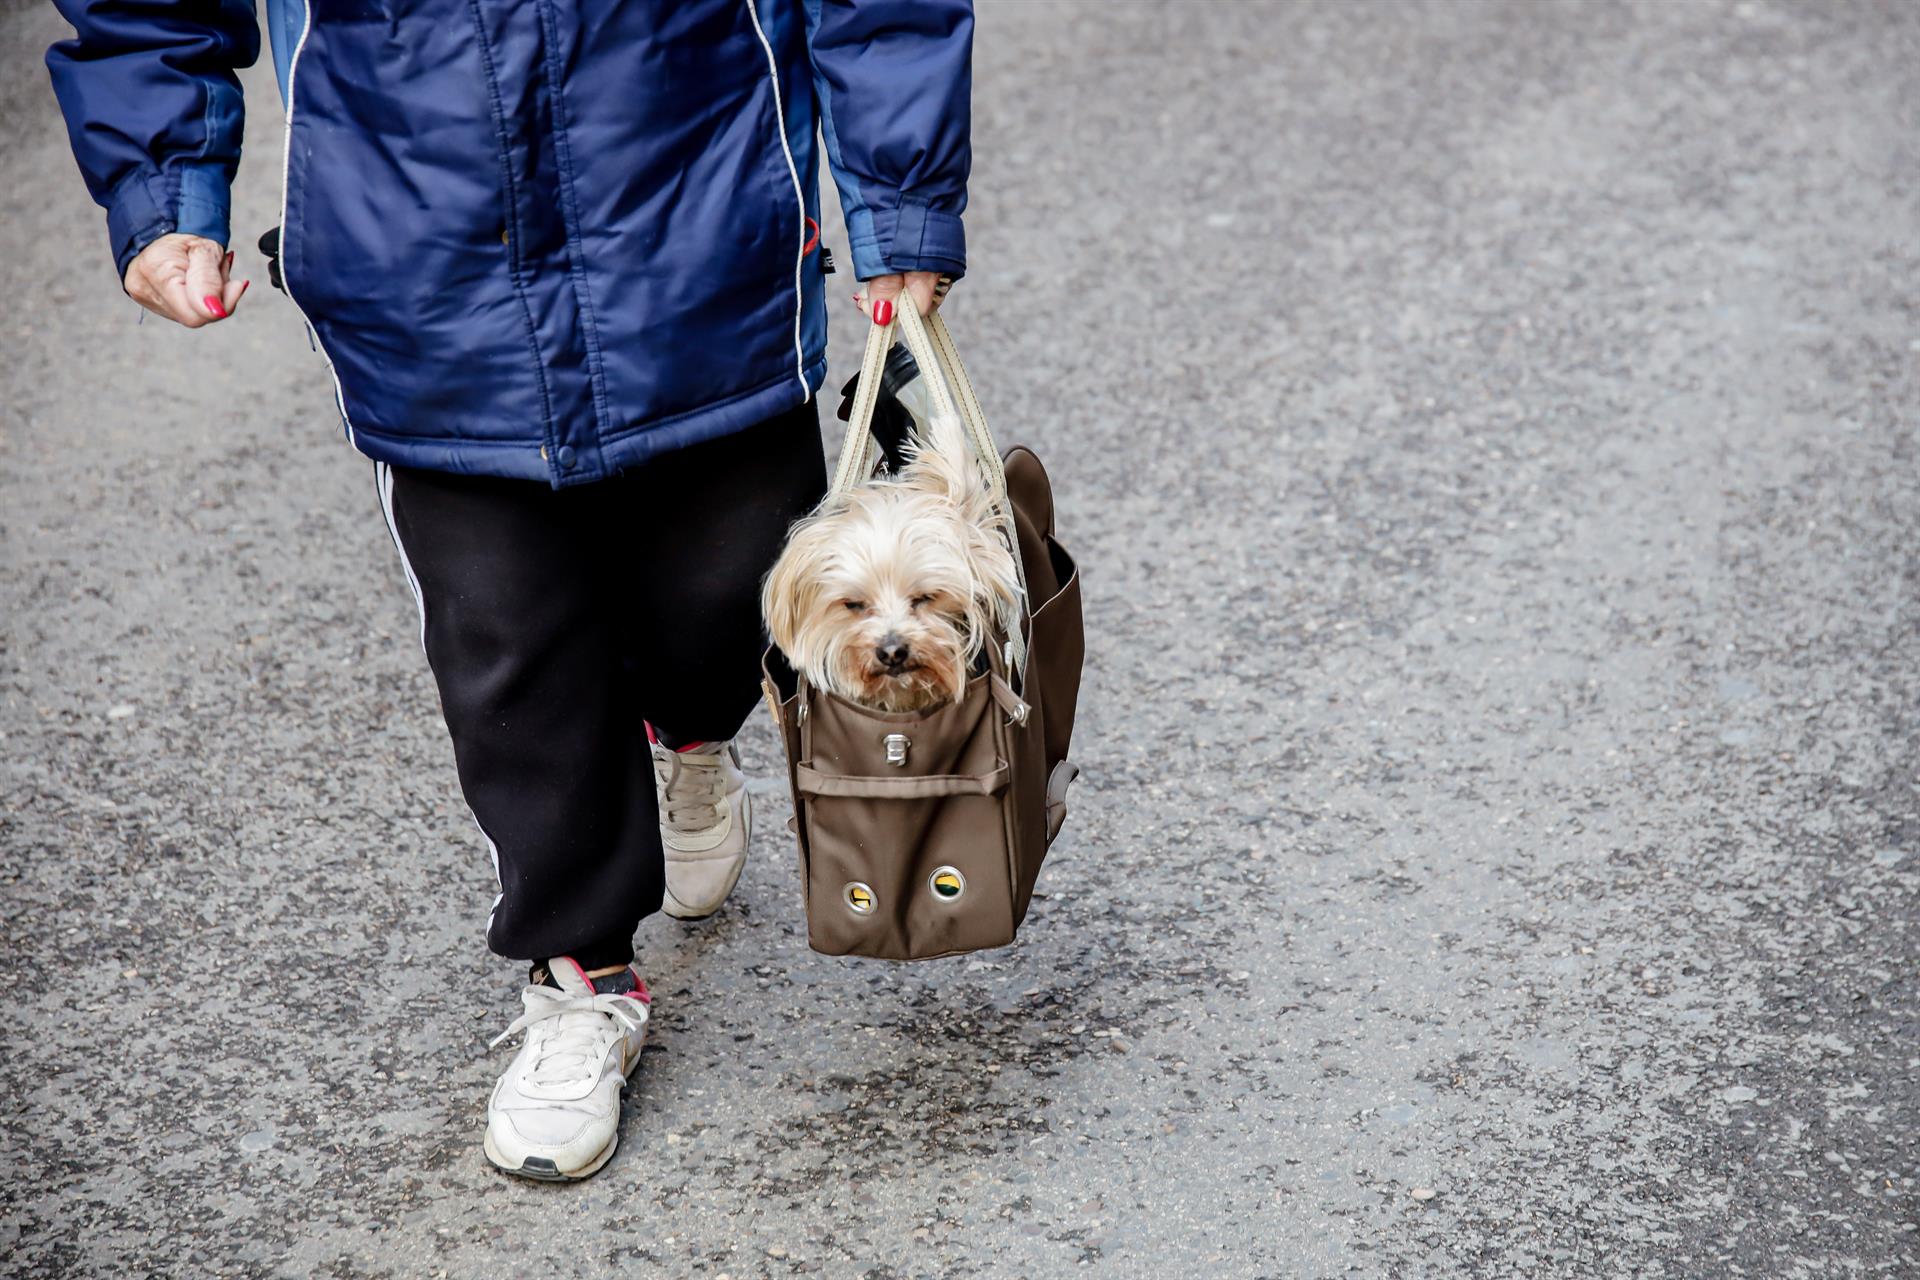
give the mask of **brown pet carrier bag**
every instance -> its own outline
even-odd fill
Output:
[[[922,714],[870,710],[808,685],[770,648],[765,659],[766,691],[787,752],[810,943],[816,951],[900,960],[930,958],[1009,944],[1025,915],[1043,859],[1066,814],[1065,795],[1078,770],[1067,759],[1084,651],[1079,583],[1073,560],[1055,537],[1051,484],[1036,455],[1020,446],[999,455],[942,319],[923,319],[904,300],[891,326],[873,326],[830,498],[870,478],[879,456],[870,429],[886,357],[896,335],[905,339],[939,411],[957,413],[994,492],[1011,510],[1027,610],[1021,636],[989,638],[987,669],[973,676],[959,700]]]

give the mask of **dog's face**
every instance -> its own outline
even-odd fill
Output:
[[[865,706],[888,711],[926,710],[959,696],[995,618],[1016,615],[1017,577],[1007,545],[975,512],[911,468],[897,480],[863,486],[844,502],[799,524],[765,585],[763,603],[771,637],[793,666],[817,685]]]

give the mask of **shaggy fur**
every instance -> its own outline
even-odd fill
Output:
[[[929,440],[914,446],[900,474],[873,480],[798,522],[763,588],[763,610],[771,638],[793,667],[816,686],[875,710],[926,711],[961,696],[972,667],[991,633],[1012,634],[1019,621],[1019,583],[1006,519],[998,514],[957,419],[943,414],[930,424]]]

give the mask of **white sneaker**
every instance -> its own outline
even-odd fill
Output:
[[[736,746],[731,741],[700,744],[689,750],[673,751],[655,742],[651,747],[656,779],[665,867],[664,912],[678,919],[697,920],[713,914],[724,903],[743,871],[751,835],[752,811]]]
[[[525,1041],[490,1098],[484,1149],[489,1160],[504,1171],[537,1180],[559,1181],[586,1178],[600,1169],[616,1150],[622,1090],[640,1058],[652,996],[631,966],[623,973],[591,981],[572,959],[559,956],[546,964],[558,988],[531,984],[523,992],[524,1013],[491,1043],[496,1046],[517,1031],[525,1031]]]

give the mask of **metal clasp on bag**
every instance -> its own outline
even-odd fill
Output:
[[[1030,704],[1019,697],[1006,682],[995,673],[989,676],[991,694],[1007,715],[1009,723],[1022,727],[1026,725],[1031,709]]]
[[[885,756],[886,764],[897,767],[905,767],[908,754],[911,743],[906,734],[892,733],[884,737]]]

